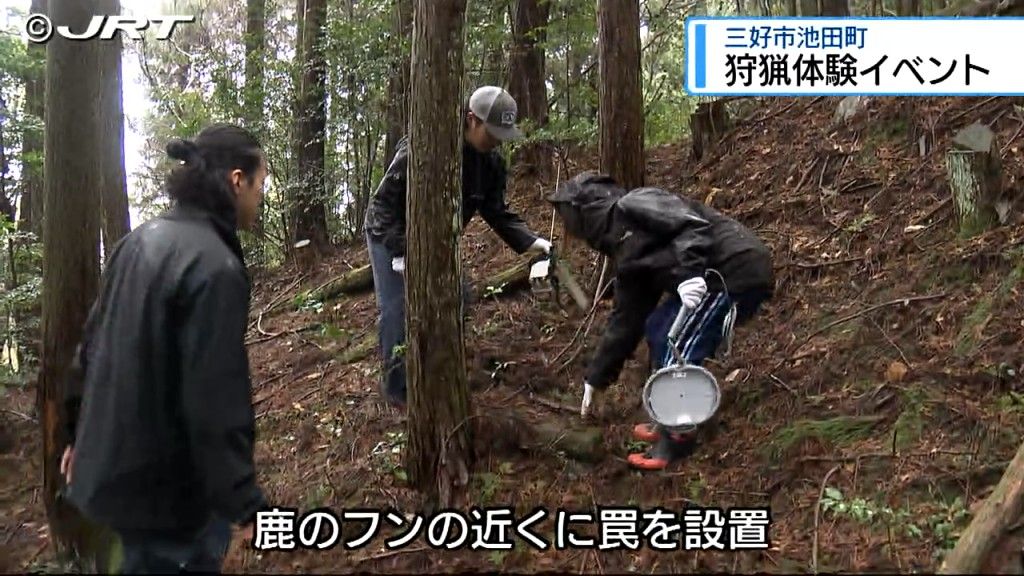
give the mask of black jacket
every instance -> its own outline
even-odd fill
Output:
[[[587,371],[587,382],[596,388],[605,388],[616,379],[626,359],[630,357],[643,336],[646,319],[665,293],[675,294],[679,283],[697,276],[706,277],[709,290],[723,290],[717,275],[704,273],[711,268],[723,276],[729,293],[734,295],[757,290],[770,298],[774,283],[770,250],[751,231],[737,222],[702,204],[656,188],[639,188],[627,193],[609,178],[592,173],[584,173],[570,181],[549,198],[555,205],[572,235],[585,239],[590,246],[613,259],[616,266],[614,305],[605,333]]]
[[[235,523],[247,523],[266,502],[256,480],[253,457],[255,431],[247,352],[243,341],[247,327],[250,285],[232,214],[216,216],[199,208],[180,206],[130,232],[113,250],[105,270],[100,292],[87,321],[83,339],[75,356],[65,402],[75,458],[68,498],[88,516],[119,531],[188,533],[202,526],[214,512]]]
[[[462,148],[462,222],[463,229],[478,212],[500,238],[516,252],[522,255],[538,237],[517,214],[510,211],[505,201],[507,173],[502,157],[495,151],[481,153],[464,141]],[[406,206],[408,147],[407,137],[397,144],[395,156],[370,202],[365,217],[365,230],[376,240],[381,241],[393,257],[404,257],[406,249]]]

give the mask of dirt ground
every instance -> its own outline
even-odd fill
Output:
[[[480,427],[478,459],[463,510],[473,507],[511,507],[520,518],[539,506],[550,514],[535,532],[551,538],[555,510],[586,511],[602,505],[680,511],[689,506],[771,508],[768,551],[529,549],[516,536],[514,551],[432,549],[423,535],[398,552],[383,548],[395,529],[383,519],[377,536],[362,548],[260,553],[234,546],[225,569],[234,572],[391,572],[516,571],[689,573],[694,572],[902,572],[935,570],[976,507],[994,486],[1020,442],[1024,404],[1024,306],[1024,225],[1015,223],[971,239],[958,238],[943,155],[955,131],[978,120],[998,133],[1008,185],[1020,187],[1024,171],[1024,109],[1011,98],[874,98],[850,122],[832,125],[838,98],[779,99],[752,110],[697,164],[686,142],[648,150],[647,184],[698,197],[755,229],[774,250],[778,293],[754,322],[737,329],[731,357],[709,365],[724,388],[720,414],[693,457],[663,473],[639,473],[627,469],[631,427],[644,419],[639,394],[646,375],[643,344],[599,405],[594,423],[604,429],[605,456],[596,463],[578,462],[555,451],[523,453],[507,449],[487,426]],[[261,318],[260,311],[366,262],[365,246],[343,247],[310,276],[286,269],[256,276],[250,349],[258,425],[257,469],[270,499],[281,507],[415,511],[419,496],[406,486],[402,457],[404,420],[378,401],[376,356],[347,365],[337,358],[350,343],[376,330],[373,294],[305,304],[304,309]],[[583,370],[611,306],[603,301],[581,351],[573,340],[585,316],[567,304],[565,312],[520,290],[488,297],[474,304],[466,335],[473,410],[480,415],[515,412],[530,421],[577,424]],[[0,571],[45,570],[50,556],[40,498],[37,425],[32,421],[32,390],[9,390],[0,421]],[[543,236],[552,229],[551,210],[540,200],[555,181],[598,166],[593,151],[576,151],[548,179],[513,178],[509,202]],[[469,276],[477,283],[518,258],[477,218],[463,237]],[[600,272],[600,259],[576,241],[567,254],[577,276],[592,295]],[[346,540],[363,532],[343,524]],[[562,243],[560,225],[554,225],[554,243]],[[991,567],[1004,565],[1002,551]]]

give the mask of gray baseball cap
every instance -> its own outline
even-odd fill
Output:
[[[517,113],[517,104],[511,95],[500,87],[492,86],[484,86],[476,90],[469,99],[469,108],[471,112],[483,121],[488,132],[499,140],[504,141],[522,138],[523,134],[516,125]]]

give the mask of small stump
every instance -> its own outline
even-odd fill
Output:
[[[996,205],[1002,190],[1002,179],[1000,154],[995,135],[988,127],[979,123],[975,123],[957,133],[953,141],[953,148],[947,152],[947,168],[949,184],[954,202],[960,233],[965,236],[972,236],[995,226],[1000,220]]]

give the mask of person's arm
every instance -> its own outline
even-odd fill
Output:
[[[375,207],[375,213],[383,238],[382,242],[393,258],[401,258],[405,256],[406,248],[406,199],[408,154],[407,141],[404,139],[398,143],[395,155],[382,180],[376,195],[373,201],[377,203]]]
[[[254,462],[255,424],[247,353],[244,342],[247,325],[249,293],[245,278],[238,268],[221,267],[196,282],[196,286],[184,294],[180,306],[184,309],[178,343],[181,356],[182,407],[190,450],[208,500],[223,517],[237,524],[244,525],[252,521],[257,511],[267,506],[265,497],[257,483]]]
[[[614,306],[607,322],[603,337],[588,367],[585,381],[598,391],[604,389],[617,379],[626,360],[632,355],[643,336],[647,318],[657,305],[661,291],[650,283],[633,281],[623,282],[617,277],[615,287]]]
[[[480,208],[480,215],[484,220],[506,244],[518,254],[523,254],[532,246],[539,236],[530,229],[520,216],[510,210],[505,200],[505,196],[507,181],[507,171],[501,159],[494,159],[493,180],[489,183]]]

